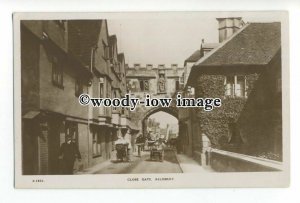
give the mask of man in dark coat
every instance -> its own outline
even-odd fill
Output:
[[[73,174],[74,163],[76,158],[80,161],[81,161],[81,156],[78,148],[76,144],[72,141],[71,137],[67,137],[67,142],[63,143],[60,148],[60,157],[62,157],[63,163],[63,174]]]
[[[140,152],[143,151],[144,151],[145,138],[141,135],[143,134],[140,134],[136,139],[136,144],[138,147],[138,156],[140,156]]]

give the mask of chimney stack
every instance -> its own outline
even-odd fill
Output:
[[[244,23],[241,17],[232,17],[228,18],[217,18],[217,20],[219,24],[219,43],[220,43],[227,39],[231,36],[237,31],[244,25]]]

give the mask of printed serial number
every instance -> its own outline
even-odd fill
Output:
[[[39,183],[44,182],[44,180],[42,179],[34,179],[36,180],[32,180],[32,182]]]

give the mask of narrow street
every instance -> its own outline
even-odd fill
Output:
[[[165,153],[163,162],[150,160],[150,153],[151,152],[147,151],[142,152],[142,157],[138,157],[135,152],[133,156],[131,162],[116,162],[115,160],[111,160],[111,164],[93,173],[96,174],[127,174],[150,173],[182,173],[182,171],[176,158],[175,152],[172,150],[166,150]]]

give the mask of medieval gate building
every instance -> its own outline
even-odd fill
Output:
[[[146,64],[145,66],[141,66],[141,64],[135,64],[132,66],[126,66],[126,73],[128,93],[136,97],[141,99],[145,98],[146,93],[147,94],[151,95],[151,98],[172,98],[178,92],[182,89],[183,85],[183,77],[184,68],[180,67],[176,64],[171,64],[171,66],[167,67],[163,64],[156,66],[151,65],[153,64]],[[178,110],[172,102],[171,107],[148,107],[140,106],[135,109],[132,113],[131,121],[139,126],[140,131],[145,137],[147,126],[147,119],[152,115],[156,113],[161,111],[170,114],[178,119]]]

